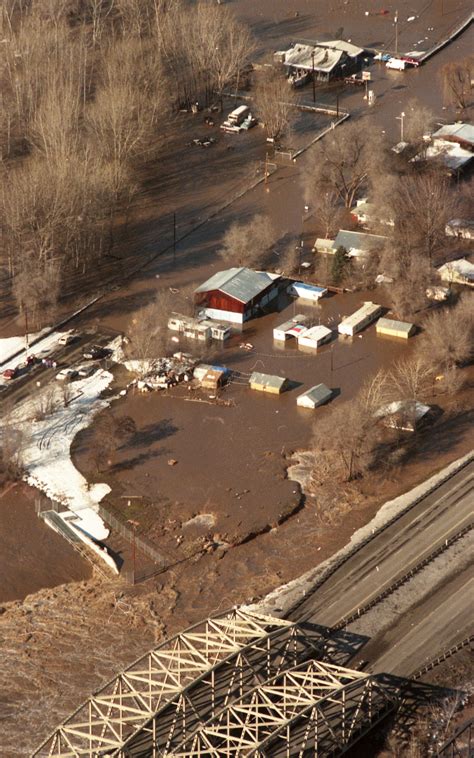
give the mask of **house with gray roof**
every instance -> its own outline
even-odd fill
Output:
[[[345,230],[339,230],[333,244],[334,253],[340,247],[344,248],[350,257],[363,257],[375,251],[380,251],[383,247],[388,237],[380,235],[376,235],[364,232],[360,232]]]

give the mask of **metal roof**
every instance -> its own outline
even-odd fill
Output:
[[[318,45],[322,47],[326,47],[342,51],[346,53],[351,57],[356,57],[364,52],[364,49],[344,40],[337,40],[323,41],[325,42],[318,41]]]
[[[453,138],[467,142],[474,146],[474,125],[458,122],[460,123],[448,124],[445,125],[431,135],[433,139]]]
[[[253,372],[250,377],[249,382],[251,384],[256,384],[264,386],[272,387],[281,389],[287,380],[288,379],[274,375],[270,375],[258,372]]]
[[[259,272],[243,267],[239,267],[217,272],[196,289],[194,293],[201,293],[213,290],[218,290],[243,303],[247,303],[267,288],[276,279],[265,272]]]
[[[307,292],[320,293],[322,294],[327,292],[327,289],[319,286],[296,281],[292,283],[292,287],[296,290],[306,291]]]
[[[309,389],[305,392],[298,396],[297,401],[301,398],[308,398],[312,401],[316,403],[321,403],[330,398],[333,394],[332,390],[328,388],[325,384],[321,383],[316,385]]]
[[[465,149],[458,144],[439,138],[435,144],[429,146],[425,154],[425,159],[435,159],[440,158],[449,170],[457,170],[468,164],[474,157],[470,150]],[[415,156],[411,161],[420,160],[420,156]]]
[[[318,46],[307,45],[298,43],[285,52],[284,65],[307,70],[313,70],[313,53],[314,55],[314,71],[328,72],[332,71],[339,62],[344,51]]]
[[[441,276],[445,273],[449,279],[449,274],[455,273],[471,281],[474,281],[474,264],[469,261],[465,258],[462,258],[443,264],[438,270]]]
[[[323,325],[316,325],[303,332],[299,337],[304,339],[317,340],[324,338],[328,336],[332,333],[331,329]]]
[[[381,310],[381,306],[377,304],[370,301],[366,301],[359,309],[352,314],[342,320],[339,326],[343,325],[351,327],[358,325],[362,321],[367,317],[374,315]]]
[[[377,322],[376,328],[390,329],[394,331],[410,333],[414,326],[412,323],[386,318],[380,318]]]
[[[387,237],[379,235],[375,235],[363,232],[358,232],[346,230],[339,230],[334,242],[333,246],[336,251],[339,246],[344,247],[349,254],[353,251],[368,251],[383,244],[387,239]]]

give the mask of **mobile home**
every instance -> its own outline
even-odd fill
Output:
[[[339,333],[345,335],[352,336],[362,330],[378,318],[382,312],[382,308],[381,306],[370,301],[366,301],[363,306],[354,313],[344,319],[338,326]]]
[[[209,325],[197,319],[184,316],[177,314],[173,314],[168,321],[168,329],[179,332],[183,337],[200,341],[208,341],[211,337],[211,329]]]

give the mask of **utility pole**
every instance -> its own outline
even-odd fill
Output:
[[[339,94],[336,94],[336,116],[338,120],[339,118]]]
[[[397,11],[396,9],[394,18],[395,30],[395,53],[398,54],[398,10]]]
[[[315,53],[314,48],[311,54],[312,62],[312,79],[313,99],[313,103],[315,103],[315,74],[314,61]]]
[[[404,140],[404,122],[405,112],[402,111],[399,117],[396,117],[397,120],[400,120],[401,132],[401,136],[400,138],[402,143]]]

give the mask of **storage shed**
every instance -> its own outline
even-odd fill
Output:
[[[299,347],[304,347],[316,349],[331,339],[332,334],[332,330],[323,325],[318,325],[310,328],[298,336],[297,340]]]
[[[276,394],[280,394],[287,389],[288,383],[288,379],[281,377],[257,372],[253,372],[249,380],[250,388],[256,390]]]
[[[278,294],[280,276],[252,270],[244,267],[230,269],[216,273],[195,290],[195,305],[203,309],[203,314],[209,318],[237,323],[242,323],[259,314]]]
[[[332,397],[333,393],[325,384],[321,383],[316,385],[297,397],[296,401],[298,406],[306,408],[313,409],[325,403]]]
[[[327,289],[322,287],[301,282],[293,282],[288,289],[289,294],[313,302],[317,302],[319,299],[327,294]]]
[[[377,335],[378,334],[404,339],[407,339],[412,336],[416,329],[414,324],[386,318],[381,318],[377,321],[376,328]]]
[[[339,333],[345,335],[352,336],[363,329],[378,318],[382,312],[382,308],[381,306],[370,301],[366,301],[363,306],[354,313],[343,320],[338,326]]]
[[[273,329],[273,339],[280,341],[285,341],[290,337],[294,336],[294,334],[289,334],[290,330],[294,330],[294,327],[299,326],[305,328],[305,324],[309,321],[308,317],[302,314],[298,314],[293,317],[282,324],[278,326]]]
[[[209,368],[201,380],[201,385],[203,388],[215,390],[222,386],[227,381],[228,375],[228,369],[218,366],[214,366]]]

